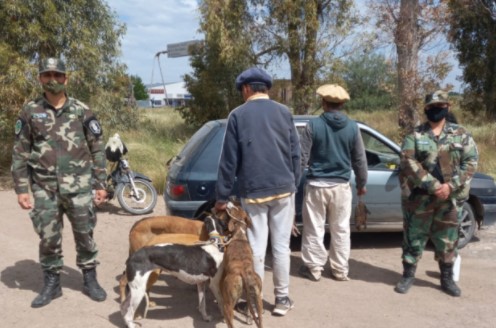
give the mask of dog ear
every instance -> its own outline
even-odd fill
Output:
[[[231,220],[233,219],[229,220],[228,224],[228,228],[229,232],[233,232],[235,228],[235,220]]]

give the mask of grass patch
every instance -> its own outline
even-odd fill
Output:
[[[180,116],[178,112],[170,108],[163,108],[159,109],[140,109],[142,118],[139,123],[139,128],[132,131],[122,131],[110,128],[105,138],[107,138],[115,133],[119,134],[129,150],[127,157],[132,169],[145,175],[151,178],[153,183],[159,194],[163,194],[167,169],[166,165],[167,161],[177,154],[192,134],[196,131],[195,127],[188,126]]]

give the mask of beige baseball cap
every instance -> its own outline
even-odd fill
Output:
[[[336,84],[326,84],[321,86],[317,89],[316,93],[324,99],[325,101],[333,103],[343,103],[350,100],[350,97],[348,93],[345,89],[340,86]]]

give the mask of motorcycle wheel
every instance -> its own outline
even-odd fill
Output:
[[[153,185],[148,181],[140,179],[135,179],[134,182],[137,191],[137,195],[134,194],[130,183],[127,183],[118,185],[116,192],[117,198],[121,207],[125,209],[129,213],[137,215],[144,214],[151,212],[154,208],[156,204],[157,200],[157,192]]]

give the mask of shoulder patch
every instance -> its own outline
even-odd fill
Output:
[[[103,134],[102,128],[99,122],[96,118],[97,117],[92,116],[84,121],[84,126],[94,135],[98,138]]]
[[[15,135],[18,136],[19,136],[20,133],[25,125],[25,123],[23,119],[19,118],[16,120],[15,127]]]

